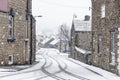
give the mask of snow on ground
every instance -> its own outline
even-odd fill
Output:
[[[19,66],[15,65],[17,66],[1,66],[0,68],[0,72],[14,72],[19,71],[25,69],[26,69],[32,66],[33,65],[23,65]]]
[[[31,66],[30,65],[24,66],[19,67],[19,66],[10,67],[4,68],[5,67],[0,67],[0,80],[120,80],[120,77],[119,77],[116,75],[107,71],[101,69],[90,65],[85,64],[79,61],[69,58],[68,59],[68,54],[63,53],[59,53],[59,51],[55,49],[45,49],[43,48],[38,51],[37,50],[36,57],[36,61],[37,63]],[[24,70],[16,70],[18,67]],[[14,71],[9,72],[10,69]]]
[[[81,62],[75,61],[77,60],[70,59],[71,61],[79,65],[81,65],[87,69],[93,71],[98,74],[104,77],[108,80],[120,80],[120,76],[119,78],[117,75],[107,71],[100,68],[88,65]]]

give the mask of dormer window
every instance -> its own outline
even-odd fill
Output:
[[[105,4],[102,4],[101,9],[101,18],[104,18],[105,16]]]

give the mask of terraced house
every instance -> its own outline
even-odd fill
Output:
[[[79,60],[86,63],[90,63],[91,49],[91,43],[90,45],[91,41],[91,23],[90,16],[86,15],[84,20],[81,20],[77,18],[74,18],[72,23],[71,32],[71,42],[70,40],[71,44],[70,42],[71,46],[70,44],[71,51],[70,56],[71,57],[75,59]]]
[[[32,0],[0,0],[0,65],[4,65],[21,64],[32,64],[34,62],[35,58],[35,20],[32,15],[31,8],[32,4]]]
[[[106,70],[110,71],[119,75],[120,75],[120,0],[91,0],[92,2],[92,54],[93,52],[92,57],[92,61],[93,65],[97,66]]]

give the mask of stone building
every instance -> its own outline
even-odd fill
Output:
[[[33,16],[32,15],[31,9],[32,5],[32,0],[0,0],[0,65],[9,65],[26,64],[32,64],[35,60],[35,36],[35,20]]]
[[[93,65],[97,66],[104,69],[115,73],[119,75],[120,75],[120,0],[91,0],[92,2],[92,54],[93,52],[92,57],[92,61]]]
[[[71,33],[71,43],[70,47],[71,45],[71,50],[70,57],[75,58],[73,59],[77,59],[81,61],[85,62],[89,61],[87,59],[88,57],[86,56],[90,55],[91,43],[90,45],[91,41],[91,21],[89,20],[90,18],[90,16],[85,16],[85,20],[80,20],[76,18],[75,17],[72,24]]]

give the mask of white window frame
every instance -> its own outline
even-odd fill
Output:
[[[9,17],[9,30],[8,35],[8,39],[13,39],[13,18],[10,14]]]
[[[8,63],[9,65],[13,64],[13,55],[9,55],[8,58]]]
[[[105,3],[101,5],[101,18],[105,18]]]
[[[15,41],[14,36],[14,18],[15,14],[12,8],[11,8],[9,12],[9,21],[8,32],[8,36],[7,41],[10,42],[14,42]]]
[[[102,35],[100,34],[98,34],[98,55],[99,57],[102,53],[101,51],[102,45]]]
[[[110,33],[110,54],[111,52],[110,61],[110,65],[115,65],[115,31],[111,32]]]

